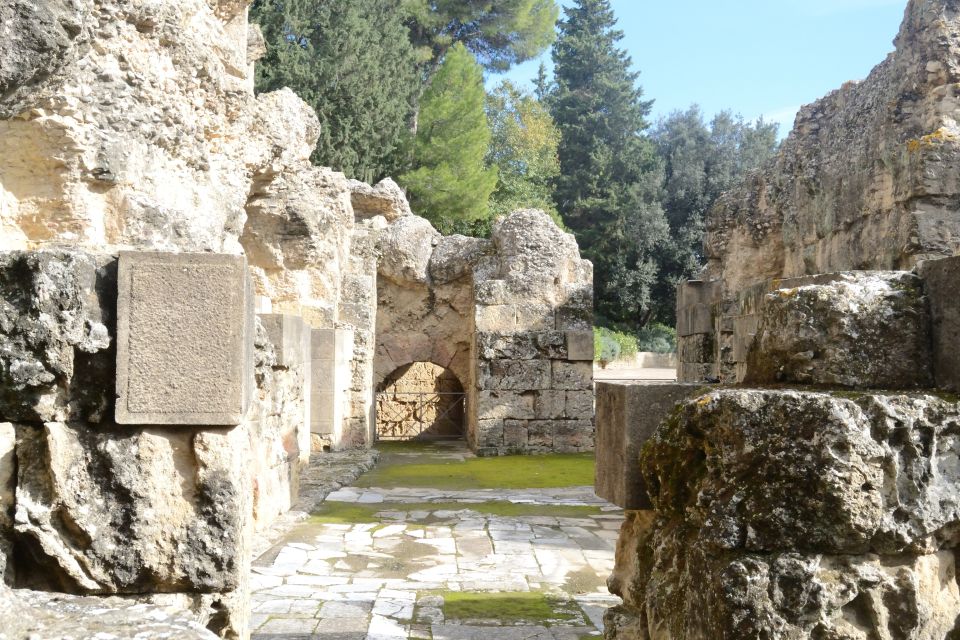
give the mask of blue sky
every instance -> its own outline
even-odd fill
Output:
[[[611,0],[625,38],[620,44],[631,54],[647,98],[655,99],[653,118],[698,102],[708,116],[728,108],[750,120],[762,116],[783,123],[781,134],[788,133],[798,108],[819,98],[848,80],[863,79],[893,48],[893,41],[903,16],[907,0],[671,0]],[[487,78],[490,85],[505,77],[528,86],[535,75],[540,61],[529,61],[504,75]],[[549,51],[542,58],[549,66]],[[560,0],[568,7],[572,0]]]

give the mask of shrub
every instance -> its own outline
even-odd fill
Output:
[[[638,345],[636,337],[628,334],[603,327],[594,327],[595,359],[600,362],[610,362],[620,359],[630,358],[638,353]]]
[[[676,351],[676,331],[672,328],[662,324],[652,324],[638,331],[637,338],[637,342],[640,351],[660,353],[672,353]]]

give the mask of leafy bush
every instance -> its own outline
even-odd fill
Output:
[[[676,333],[674,329],[661,324],[653,324],[638,331],[636,335],[604,327],[594,327],[595,360],[602,363],[631,358],[640,352],[671,353],[676,352]]]
[[[640,351],[646,352],[663,353],[672,353],[676,351],[676,331],[672,328],[662,324],[652,324],[639,331],[636,338]]]
[[[600,362],[610,362],[620,359],[630,358],[638,353],[638,345],[636,337],[628,334],[603,327],[594,327],[595,359]]]

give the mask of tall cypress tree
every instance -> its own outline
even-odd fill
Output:
[[[670,231],[659,203],[662,168],[653,144],[644,135],[652,102],[644,100],[629,56],[617,46],[623,36],[608,0],[575,0],[558,25],[560,34],[552,49],[556,80],[547,101],[561,134],[559,153],[561,169],[554,194],[559,212],[578,240],[585,255],[594,262],[597,309],[602,319],[636,327],[646,325],[652,314],[651,291],[656,282],[658,271],[654,251]]]
[[[405,21],[408,14],[401,0],[254,0],[250,17],[261,26],[267,45],[267,54],[256,66],[256,87],[259,92],[289,87],[315,109],[321,123],[321,134],[313,158],[314,162],[340,170],[351,176],[371,182],[403,170],[408,157],[411,123],[421,83],[416,56]]]
[[[484,108],[485,96],[482,69],[473,56],[462,44],[456,44],[448,52],[421,100],[417,134],[413,153],[415,169],[399,177],[399,183],[408,190],[414,211],[430,220],[443,231],[452,231],[454,223],[481,220],[488,215],[488,200],[497,183],[497,170],[487,166],[485,160],[491,138]]]

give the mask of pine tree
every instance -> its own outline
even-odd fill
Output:
[[[413,42],[428,68],[427,75],[431,74],[455,43],[463,43],[486,69],[498,72],[505,71],[515,64],[535,58],[551,44],[555,37],[554,25],[560,12],[554,0],[405,0]]]
[[[269,51],[256,67],[256,89],[262,92],[289,87],[314,108],[321,122],[321,135],[313,156],[314,162],[343,171],[349,176],[372,182],[405,169],[411,137],[410,128],[417,97],[421,89],[416,57],[405,22],[407,13],[400,0],[323,0],[255,0],[250,17],[261,26]]]
[[[412,206],[417,213],[429,219],[442,231],[450,231],[455,222],[482,220],[488,216],[488,202],[497,182],[497,169],[488,167],[485,162],[491,136],[484,109],[485,94],[482,69],[473,56],[462,44],[455,44],[448,52],[421,100],[418,126],[413,155],[415,169],[401,176],[398,182],[408,190]]]
[[[531,95],[522,91],[509,81],[504,81],[487,96],[487,116],[493,134],[486,162],[497,168],[499,179],[490,202],[491,216],[495,217],[522,208],[535,208],[547,211],[559,220],[551,197],[552,181],[560,174],[557,153],[559,133],[546,107]]]
[[[631,70],[631,58],[616,45],[623,38],[608,0],[575,0],[559,24],[560,33],[552,52],[556,82],[547,101],[562,136],[559,151],[561,174],[556,181],[554,197],[564,222],[574,231],[584,254],[594,262],[597,311],[604,320],[639,327],[647,323],[652,315],[651,292],[657,281],[658,271],[654,250],[666,238],[669,228],[659,203],[662,168],[652,143],[644,135],[652,102],[643,100],[642,90],[637,86],[638,73]]]

